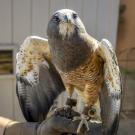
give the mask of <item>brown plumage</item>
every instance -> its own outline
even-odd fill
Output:
[[[101,59],[96,56],[93,56],[91,57],[93,60],[90,59],[85,63],[76,69],[68,73],[62,73],[61,75],[64,82],[67,87],[68,92],[71,93],[70,95],[69,93],[70,97],[72,93],[73,88],[76,88],[77,92],[84,100],[88,105],[93,105],[97,100],[98,94],[100,89],[101,89],[103,82],[103,75],[102,68],[103,64]],[[96,59],[97,63],[94,61]],[[94,58],[92,58],[92,57],[96,57]]]
[[[65,72],[60,73],[68,92],[69,96],[72,96],[73,90],[76,90],[77,94],[82,98],[85,103],[86,104],[90,106],[94,105],[97,101],[99,93],[100,90],[103,85],[103,60],[99,57],[97,53],[94,52],[94,49],[91,53],[90,51],[90,55],[85,61],[85,62],[75,69],[71,71],[67,72],[63,73]]]

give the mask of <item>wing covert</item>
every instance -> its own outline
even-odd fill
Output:
[[[45,57],[46,59],[50,59],[50,53],[48,44],[48,40],[40,37],[34,36],[29,36],[31,37],[27,37],[21,46],[19,51],[16,56],[17,63],[16,66],[16,73],[20,75],[21,76],[25,76],[29,82],[29,83],[33,84],[31,83],[36,83],[38,80],[37,76],[38,74],[39,69],[38,68],[38,64],[39,64],[44,61]]]

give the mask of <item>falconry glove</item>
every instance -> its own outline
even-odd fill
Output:
[[[62,109],[58,111],[60,112],[59,113],[55,113],[53,114],[48,118],[41,123],[40,124],[37,122],[28,122],[24,123],[14,122],[9,123],[5,131],[5,134],[3,135],[65,135],[69,133],[74,134],[76,134],[77,128],[80,122],[79,120],[73,121],[71,120],[73,119],[66,118],[64,115],[66,110]],[[71,109],[71,114],[74,118],[75,115],[79,115],[78,113],[72,110]],[[81,130],[81,131],[80,135],[82,135],[84,134],[84,130]]]

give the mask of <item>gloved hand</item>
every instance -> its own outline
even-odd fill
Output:
[[[78,116],[80,116],[80,114],[71,109],[67,110],[64,110],[64,108],[59,108],[61,109],[57,111],[57,112],[53,114],[46,120],[39,125],[37,132],[40,135],[67,135],[68,133],[75,134],[76,134],[78,126],[80,122],[80,120],[72,121],[73,117]],[[82,129],[80,135],[83,135],[85,130],[86,129]]]
[[[76,112],[72,110],[68,111],[69,113],[70,111],[70,118],[69,115],[67,116],[68,113],[66,113],[67,110],[62,109],[57,112],[59,113],[54,113],[48,118],[46,120],[39,124],[40,123],[27,123],[29,122],[23,123],[19,123],[9,124],[5,131],[5,134],[3,135],[66,135],[67,133],[76,134],[76,133],[80,120],[72,121],[72,119],[71,118],[75,116],[79,116],[79,113]],[[83,128],[80,134],[81,135],[83,135],[85,130]]]

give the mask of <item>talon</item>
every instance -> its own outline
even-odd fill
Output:
[[[55,111],[55,115],[59,115],[65,117],[69,119],[72,119],[71,114],[71,107],[66,105],[67,106],[65,106],[61,108],[56,108]]]
[[[65,111],[65,117],[69,119],[73,118],[71,116],[71,109],[72,107],[68,105],[65,105],[64,109]]]

